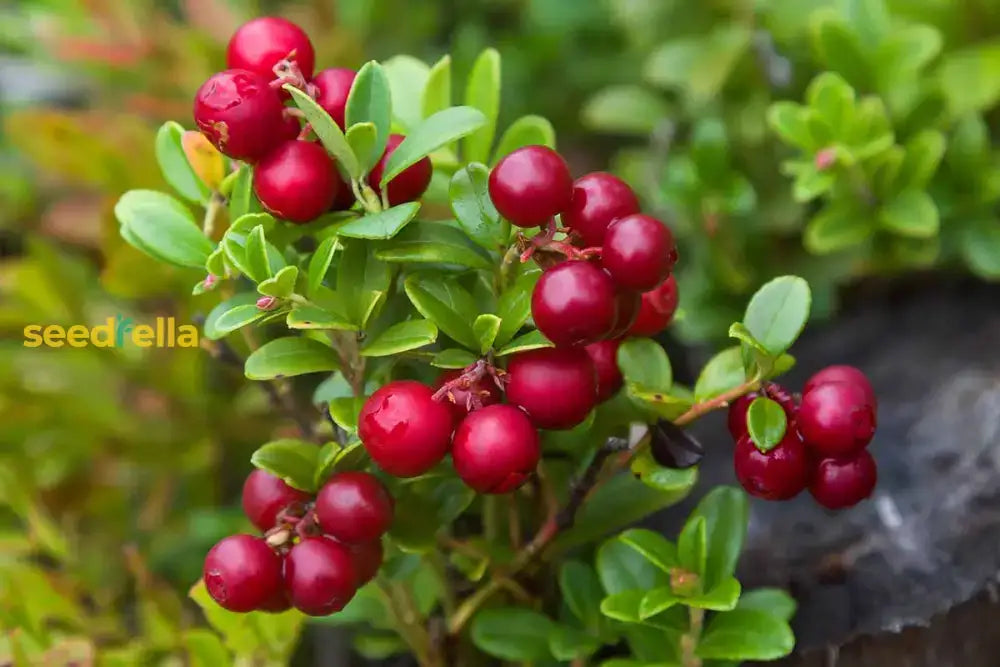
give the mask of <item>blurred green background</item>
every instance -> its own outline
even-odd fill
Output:
[[[0,664],[64,664],[88,658],[103,664],[210,664],[216,641],[185,594],[199,575],[203,553],[221,536],[245,528],[237,497],[253,448],[289,427],[271,414],[263,391],[200,351],[185,349],[25,349],[21,333],[27,324],[95,324],[119,314],[145,321],[161,315],[192,323],[214,306],[212,295],[190,298],[191,276],[149,261],[119,239],[111,207],[125,189],[164,187],[153,156],[153,132],[168,118],[190,127],[190,101],[199,83],[224,65],[225,41],[242,20],[268,12],[284,15],[308,27],[321,66],[351,66],[404,53],[431,62],[450,52],[460,81],[482,47],[495,46],[502,53],[504,89],[501,126],[528,112],[550,118],[575,174],[611,168],[630,180],[650,210],[668,220],[680,239],[682,315],[674,334],[688,344],[712,343],[722,337],[751,292],[773,274],[798,273],[811,280],[819,317],[833,316],[846,289],[860,281],[911,280],[916,274],[972,273],[986,280],[1000,279],[1000,169],[993,141],[1000,121],[1000,9],[995,0],[328,0],[278,2],[225,0],[20,0],[0,5],[0,540]]]

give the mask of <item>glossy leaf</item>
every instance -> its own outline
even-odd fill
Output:
[[[555,131],[550,121],[541,116],[533,115],[527,115],[519,118],[510,125],[501,136],[491,162],[494,166],[502,158],[520,148],[531,145],[542,145],[554,149],[556,144]]]
[[[452,210],[459,224],[474,242],[487,249],[495,250],[502,246],[506,241],[508,227],[501,219],[489,195],[488,188],[489,169],[480,163],[471,163],[455,172],[449,187],[449,198]]]
[[[586,563],[571,560],[563,563],[559,573],[559,584],[563,599],[570,610],[589,632],[597,633],[602,626],[600,604],[605,595],[595,571]]]
[[[700,576],[704,575],[707,559],[707,535],[705,518],[693,514],[685,524],[678,538],[678,558],[683,568]]]
[[[485,270],[491,270],[494,264],[479,248],[470,243],[466,235],[456,228],[446,224],[435,222],[419,222],[410,225],[387,243],[381,245],[375,253],[377,258],[390,262],[406,262],[439,264]]]
[[[884,205],[879,213],[879,222],[883,228],[893,233],[910,238],[923,239],[932,238],[938,234],[940,226],[938,210],[932,198],[926,192],[919,190],[905,190]]]
[[[452,348],[437,353],[431,361],[430,364],[435,367],[449,369],[459,369],[464,368],[474,363],[477,359],[476,355],[466,350],[456,348]]]
[[[266,313],[258,308],[254,303],[242,305],[236,305],[222,313],[215,319],[211,332],[206,328],[205,336],[213,340],[217,340],[229,334],[262,318]]]
[[[795,342],[808,320],[811,302],[811,296],[808,284],[801,278],[794,276],[782,276],[771,281],[760,288],[751,299],[746,311],[743,322],[747,329],[772,355],[777,356],[784,352]]]
[[[657,391],[668,391],[672,383],[672,371],[669,358],[663,348],[650,338],[630,338],[620,345],[617,352],[617,362],[626,382],[637,385],[642,388]]]
[[[638,612],[639,619],[644,620],[657,615],[682,602],[682,599],[674,593],[669,586],[661,586],[648,591],[642,591]]]
[[[786,591],[776,588],[761,588],[741,594],[736,609],[751,611],[759,611],[767,613],[788,622],[794,615],[798,604]]]
[[[355,155],[372,155],[377,139],[377,131],[375,125],[370,122],[363,122],[349,127],[345,135],[348,144]]]
[[[748,431],[756,447],[763,452],[769,451],[777,446],[784,438],[788,424],[785,412],[781,405],[767,397],[758,397],[752,401],[748,409],[746,418]]]
[[[318,306],[302,305],[296,305],[288,314],[286,323],[289,328],[301,330],[318,329],[343,330],[358,330],[358,325],[354,324],[346,316]]]
[[[529,270],[521,273],[514,282],[507,287],[500,295],[497,305],[497,314],[502,321],[496,339],[496,345],[503,346],[522,328],[530,316],[531,312],[531,296],[535,285],[543,273],[539,270]]]
[[[360,171],[365,172],[378,161],[385,149],[390,130],[392,115],[392,100],[389,80],[380,64],[374,61],[369,61],[358,71],[347,101],[345,115],[347,128],[359,123],[369,122],[373,124],[376,130],[376,140],[369,155],[358,155],[357,159],[360,165]]]
[[[421,94],[421,109],[423,118],[427,118],[440,111],[450,107],[452,102],[451,85],[452,79],[451,75],[452,69],[450,55],[445,55],[433,65],[430,69],[426,84]]]
[[[471,627],[471,638],[476,647],[491,656],[505,660],[516,661],[537,661],[550,657],[548,642],[549,635],[553,628],[553,623],[549,618],[538,612],[529,609],[512,607],[486,609],[478,613],[473,620]]]
[[[626,623],[637,623],[641,621],[640,607],[646,591],[638,589],[631,589],[617,592],[604,598],[601,603],[600,610],[606,617]]]
[[[319,448],[308,442],[292,439],[281,439],[266,444],[257,449],[251,457],[251,463],[256,467],[279,477],[291,486],[306,491],[315,491],[314,472],[318,462]]]
[[[672,569],[679,566],[677,547],[660,534],[647,529],[635,528],[624,531],[618,536],[619,540],[639,553],[651,563],[664,572],[669,574]]]
[[[735,608],[741,592],[741,585],[734,577],[727,577],[706,593],[685,598],[683,603],[689,606],[714,611],[729,611]]]
[[[717,487],[708,493],[699,503],[690,517],[703,517],[705,522],[707,545],[707,558],[703,580],[706,590],[710,590],[719,583],[733,574],[746,534],[749,509],[746,495],[741,490],[731,487]]]
[[[426,63],[410,55],[402,54],[388,59],[382,63],[382,67],[389,81],[392,101],[392,116],[395,124],[406,131],[415,126],[422,120],[421,96],[429,80],[430,69]]]
[[[304,114],[312,129],[320,140],[324,147],[340,164],[351,178],[360,178],[362,171],[362,164],[366,156],[356,156],[341,129],[325,110],[308,95],[290,84],[286,84],[283,88],[290,94],[295,104]],[[353,124],[348,114],[348,125]],[[361,122],[369,119],[363,118]]]
[[[369,239],[390,239],[400,232],[407,224],[415,218],[420,208],[420,202],[408,202],[377,213],[369,214],[345,224],[337,229],[337,234],[342,237]]]
[[[719,395],[740,385],[746,380],[743,365],[740,346],[734,346],[721,351],[711,358],[706,364],[702,370],[695,385],[694,392],[696,400],[701,402]]]
[[[245,363],[245,376],[253,380],[266,380],[334,370],[339,367],[339,360],[336,353],[331,347],[310,338],[298,337],[286,337],[270,341],[251,353]]]
[[[337,241],[336,237],[328,237],[322,241],[313,253],[310,259],[307,272],[307,295],[311,297],[315,295],[322,284],[326,276],[333,259],[337,245]]]
[[[488,159],[493,140],[499,113],[501,88],[501,61],[499,53],[494,49],[490,48],[481,52],[473,64],[465,90],[465,104],[480,111],[484,120],[480,128],[462,142],[462,156],[466,162],[484,162]]]
[[[391,180],[407,168],[438,149],[473,132],[485,124],[486,120],[482,112],[470,107],[451,107],[433,115],[412,130],[390,155],[385,167],[381,181],[383,187]]]
[[[166,194],[148,190],[132,190],[123,194],[114,207],[115,215],[121,225],[129,231],[126,240],[138,242],[138,249],[162,261],[182,267],[202,268],[213,249],[211,241],[202,233],[188,209],[180,202]]]
[[[156,135],[155,146],[156,157],[165,180],[183,197],[187,200],[195,203],[206,203],[211,193],[207,185],[201,180],[188,160],[183,145],[184,130],[179,124],[173,121],[168,121],[161,126]]]
[[[549,347],[553,346],[551,342],[547,340],[541,332],[533,330],[512,340],[497,351],[495,356],[502,357],[521,352]]]
[[[557,660],[570,660],[589,656],[597,652],[602,647],[599,639],[581,630],[565,625],[556,625],[551,631],[549,638],[549,650]]]
[[[775,660],[790,654],[794,647],[794,637],[786,622],[772,615],[757,611],[735,610],[716,615],[710,619],[696,649],[696,654],[703,659],[742,660]]]
[[[436,324],[441,331],[460,344],[472,350],[479,350],[479,343],[472,326],[478,310],[471,295],[454,280],[431,274],[413,274],[406,279],[404,286],[406,293],[414,307],[426,318]]]
[[[391,326],[373,339],[366,342],[362,347],[360,354],[365,357],[378,357],[394,355],[406,351],[422,347],[434,343],[437,338],[438,330],[434,323],[428,320],[407,320]]]

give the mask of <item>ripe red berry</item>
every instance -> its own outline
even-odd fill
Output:
[[[296,223],[310,222],[329,210],[333,204],[339,185],[339,176],[333,161],[322,146],[313,142],[301,141],[286,141],[272,151],[257,164],[253,174],[254,190],[263,207],[277,217]]]
[[[623,376],[617,364],[616,355],[621,342],[621,339],[609,339],[586,346],[586,350],[594,365],[597,379],[597,401],[603,401],[611,397],[623,385]]]
[[[480,493],[489,494],[501,494],[510,492],[522,485],[534,471],[540,456],[538,433],[523,410],[511,405],[499,404],[482,408],[469,414],[459,425],[455,432],[452,449],[453,462],[459,477],[470,487]]]
[[[282,60],[290,59],[295,61],[303,75],[308,79],[312,77],[315,63],[314,49],[306,33],[296,24],[279,17],[259,17],[244,24],[232,35],[227,48],[227,67],[251,70],[270,80],[275,78],[273,69]]]
[[[728,412],[728,430],[735,441],[747,433],[747,412],[750,406],[757,397],[765,396],[777,402],[783,407],[789,424],[788,428],[794,428],[793,423],[797,416],[798,404],[793,395],[784,388],[775,383],[766,383],[761,391],[751,392],[740,397],[731,403]]]
[[[315,504],[315,516],[322,530],[342,543],[355,544],[368,542],[379,539],[389,528],[393,519],[394,502],[389,492],[379,480],[367,472],[340,472],[331,477],[318,492]]]
[[[390,205],[394,206],[419,199],[430,184],[433,172],[432,164],[429,157],[424,157],[390,180],[388,184],[388,200]],[[381,188],[379,184],[383,176],[386,165],[390,156],[405,138],[403,135],[394,134],[389,136],[385,151],[368,176],[369,184],[381,196]]]
[[[316,85],[318,89],[316,101],[332,118],[342,130],[346,130],[345,121],[345,113],[347,100],[357,72],[346,68],[329,68],[318,72],[313,79],[312,83]]]
[[[377,574],[382,564],[384,557],[384,552],[381,539],[355,545],[347,545],[351,555],[359,587],[371,581]]]
[[[536,426],[547,429],[568,429],[582,422],[597,402],[597,378],[593,363],[585,350],[581,348],[544,348],[513,355],[509,363],[506,390],[508,402],[523,408]]]
[[[218,604],[229,611],[240,612],[252,611],[272,601],[282,585],[282,566],[281,559],[262,538],[240,534],[224,538],[209,550],[204,563],[203,578],[208,593]]]
[[[501,215],[516,226],[528,228],[542,225],[569,207],[573,192],[573,184],[569,169],[563,158],[555,151],[545,146],[533,145],[520,148],[505,156],[491,171],[488,186],[491,199]]]
[[[876,430],[876,414],[863,388],[853,384],[840,382],[819,385],[804,395],[798,413],[798,428],[807,445],[819,455],[842,457],[853,455],[869,444]]]
[[[349,549],[329,537],[308,537],[292,547],[285,559],[284,581],[290,599],[294,607],[304,613],[313,616],[325,616],[343,609],[357,591],[358,579]]]
[[[824,458],[816,466],[810,486],[810,492],[818,503],[829,509],[840,509],[852,506],[871,495],[877,483],[877,465],[868,450],[862,450],[852,457],[844,459]]]
[[[302,129],[301,124],[297,118],[288,114],[284,114],[280,136],[282,140],[289,141],[297,139]]]
[[[643,293],[639,311],[634,323],[629,330],[629,334],[635,336],[653,336],[664,330],[671,322],[678,306],[679,296],[675,276],[670,276],[656,288]]]
[[[256,610],[270,613],[280,613],[291,609],[292,605],[282,581],[282,586],[274,592],[271,598],[260,605]]]
[[[546,337],[558,346],[584,345],[600,340],[608,335],[616,324],[617,311],[615,286],[610,276],[600,268],[588,262],[575,260],[562,263],[544,273],[538,281],[532,294],[531,311],[535,325]]]
[[[605,172],[594,172],[583,176],[574,182],[570,207],[563,212],[561,217],[563,224],[577,232],[586,246],[602,246],[608,226],[616,219],[638,213],[640,209],[638,199],[630,187],[623,181],[617,177]]]
[[[737,442],[734,457],[736,476],[743,487],[751,495],[769,500],[784,500],[792,498],[805,488],[809,479],[809,456],[795,429],[788,429],[783,439],[776,447],[765,453],[760,451],[755,445],[749,435],[742,435]]]
[[[483,407],[498,403],[502,400],[502,392],[492,377],[488,375],[484,375],[467,387],[457,386],[450,389],[445,403],[452,412],[456,424],[469,414],[472,398],[476,396]],[[446,370],[440,375],[435,385],[435,389],[442,387],[445,383],[450,382],[460,377],[463,373],[462,369]]]
[[[289,486],[280,478],[263,470],[256,469],[246,478],[242,491],[242,506],[245,514],[256,527],[262,531],[266,531],[274,527],[277,523],[276,516],[284,509],[294,503],[301,503],[309,500],[309,494]]]
[[[634,324],[639,314],[642,301],[641,297],[641,293],[628,290],[618,290],[615,298],[616,312],[615,323],[610,332],[606,335],[608,339],[620,338],[624,336]]]
[[[355,204],[356,200],[352,187],[341,175],[338,170],[336,170],[338,182],[337,188],[337,192],[330,210],[333,212],[349,210]]]
[[[876,394],[866,375],[860,370],[854,367],[846,365],[835,365],[824,368],[809,378],[803,389],[803,394],[809,393],[813,389],[820,385],[835,382],[844,382],[857,385],[864,390],[869,403],[877,410],[878,403]]]
[[[267,81],[259,75],[245,70],[233,69],[214,74],[197,91],[194,103],[194,120],[201,132],[220,152],[234,159],[253,162],[261,158],[276,146],[288,132],[281,101],[276,92],[269,87]]]
[[[614,221],[607,229],[603,243],[602,264],[620,288],[647,291],[655,288],[666,279],[676,262],[677,254],[672,234],[667,226],[655,218],[641,214],[634,214]]]
[[[453,428],[452,416],[448,407],[433,399],[433,390],[417,381],[402,380],[391,382],[378,390],[365,402],[359,415],[358,434],[370,456],[383,471],[398,477],[413,477],[423,474],[440,462],[447,452]]]

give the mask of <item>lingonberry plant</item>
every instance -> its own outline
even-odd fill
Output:
[[[795,643],[787,622],[795,606],[781,590],[743,592],[733,573],[747,526],[747,496],[736,488],[716,488],[701,501],[674,542],[653,531],[628,526],[684,497],[694,484],[703,449],[683,428],[712,410],[729,407],[737,478],[751,496],[785,501],[807,488],[824,507],[846,508],[872,493],[875,464],[865,449],[875,432],[875,396],[860,370],[834,366],[814,376],[799,399],[772,382],[795,362],[787,352],[809,318],[810,290],[804,279],[786,275],[761,287],[729,334],[739,342],[710,359],[692,389],[673,383],[669,357],[651,337],[668,327],[679,306],[673,235],[661,221],[642,213],[629,186],[607,173],[586,174],[574,182],[547,122],[535,116],[518,119],[493,146],[499,101],[499,57],[492,49],[479,56],[466,87],[464,106],[452,106],[450,60],[425,69],[367,63],[360,71],[314,70],[313,49],[301,28],[270,17],[243,26],[231,39],[227,70],[210,78],[195,96],[195,124],[219,154],[186,151],[197,136],[170,122],[159,131],[156,149],[166,179],[183,198],[205,210],[200,229],[186,204],[165,193],[131,190],[115,206],[124,239],[157,260],[204,271],[193,292],[223,295],[204,323],[205,347],[264,387],[281,416],[294,420],[297,432],[259,447],[243,489],[242,507],[255,532],[226,537],[209,552],[193,595],[236,653],[248,656],[311,616],[327,624],[361,625],[354,646],[370,657],[408,651],[424,666],[487,664],[483,655],[530,664],[715,666],[785,656]],[[232,159],[230,174],[212,190],[200,176],[205,159],[220,160]]]

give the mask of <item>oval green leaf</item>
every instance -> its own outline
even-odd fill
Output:
[[[449,187],[449,198],[452,210],[459,224],[476,243],[489,250],[496,250],[506,242],[509,228],[502,220],[489,195],[488,189],[489,169],[481,163],[472,163],[455,172]]]
[[[115,215],[122,226],[128,229],[128,236],[122,235],[128,241],[132,236],[139,244],[138,248],[157,259],[178,266],[202,269],[214,248],[212,243],[199,229],[191,213],[184,204],[169,195],[149,190],[132,190],[125,193],[117,202],[114,209]]]
[[[415,218],[420,208],[420,202],[409,202],[373,214],[367,215],[347,223],[337,229],[337,234],[344,237],[370,239],[390,239],[398,233],[411,221]]]
[[[155,150],[156,158],[165,179],[182,197],[194,203],[206,203],[211,193],[209,189],[200,179],[189,162],[183,148],[182,139],[184,131],[180,124],[173,121],[168,121],[161,126],[157,133],[155,141]]]
[[[390,156],[381,180],[382,187],[403,171],[434,151],[449,143],[467,135],[481,127],[487,122],[483,113],[474,108],[461,106],[446,109],[435,114],[416,127],[397,147]]]
[[[763,452],[767,452],[776,447],[784,437],[787,427],[787,417],[781,405],[767,397],[759,397],[752,402],[747,412],[747,425],[750,436],[757,448]]]
[[[356,156],[362,172],[367,172],[370,167],[375,164],[384,151],[390,130],[392,117],[392,100],[389,80],[382,67],[376,61],[369,61],[358,72],[353,84],[347,101],[345,114],[347,128],[359,123],[369,122],[373,124],[376,130],[376,138],[370,154]]]
[[[398,323],[390,327],[373,339],[367,342],[362,348],[360,354],[366,357],[378,357],[387,356],[418,348],[434,343],[437,338],[438,330],[434,323],[428,320],[411,320]]]
[[[500,105],[501,85],[501,60],[499,52],[489,47],[481,52],[474,63],[467,82],[465,94],[465,103],[470,107],[477,109],[483,114],[484,122],[481,127],[462,142],[462,154],[465,161],[470,162],[486,162],[493,142]]]
[[[291,486],[304,491],[315,491],[315,473],[320,449],[315,444],[293,439],[282,439],[265,444],[256,450],[251,457],[251,463],[256,467],[279,477]]]
[[[363,171],[361,164],[362,158],[355,155],[342,130],[324,109],[307,94],[287,83],[283,88],[290,93],[295,104],[302,112],[324,147],[340,164],[351,178],[361,178]],[[357,86],[357,78],[354,85]]]
[[[253,380],[267,380],[285,377],[289,377],[318,372],[326,372],[336,370],[339,366],[339,361],[336,353],[331,347],[310,338],[300,337],[286,337],[270,341],[251,353],[245,363],[245,376]]]
[[[754,294],[747,308],[743,322],[750,334],[765,347],[771,355],[777,356],[786,351],[795,341],[801,333],[808,319],[811,305],[811,295],[808,283],[802,278],[795,276],[781,276],[769,282]]]
[[[507,155],[520,148],[531,145],[542,145],[554,149],[556,141],[555,131],[550,121],[539,115],[526,115],[515,120],[506,130],[500,138],[491,163],[494,165]]]

